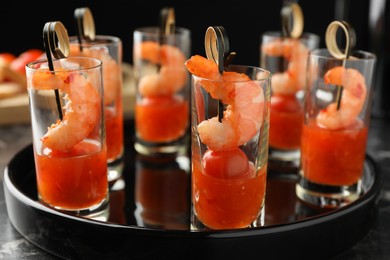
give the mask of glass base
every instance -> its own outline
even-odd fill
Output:
[[[122,175],[124,169],[124,165],[123,156],[116,160],[108,163],[108,179],[110,188]]]
[[[44,202],[40,197],[39,200],[42,204],[55,209],[56,210],[63,213],[77,216],[95,220],[103,221],[107,221],[109,218],[110,213],[109,208],[109,193],[107,193],[106,197],[98,204],[85,209],[75,210],[66,209],[48,204]]]
[[[292,173],[297,174],[299,169],[300,157],[300,151],[299,149],[295,150],[280,150],[272,148],[270,148],[269,151],[268,162],[269,162],[268,166],[271,171],[273,172],[288,173]]]
[[[299,163],[300,157],[300,149],[288,150],[284,150],[272,148],[269,148],[269,160],[273,161],[284,162]]]
[[[311,182],[301,175],[296,185],[296,194],[298,198],[307,204],[315,207],[324,208],[332,208],[332,209],[341,207],[351,203],[359,198],[363,192],[362,187],[362,181],[360,180],[356,183],[352,185],[348,186],[340,186],[322,185]]]
[[[166,154],[173,155],[181,155],[186,154],[188,145],[188,138],[189,137],[185,136],[175,141],[169,142],[153,143],[144,141],[138,138],[136,140],[134,144],[134,147],[137,152],[144,155],[151,156],[168,155]]]
[[[190,230],[196,231],[209,230],[213,230],[213,229],[208,227],[201,222],[197,217],[197,216],[193,210],[192,209],[191,216]],[[264,222],[265,216],[265,206],[263,206],[258,217],[247,227],[245,228],[249,228],[260,227],[264,226],[265,220]]]

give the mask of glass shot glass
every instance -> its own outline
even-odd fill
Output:
[[[297,168],[299,168],[300,146],[301,133],[303,122],[303,102],[304,90],[306,82],[306,72],[308,55],[311,50],[318,48],[320,37],[315,34],[309,33],[304,33],[298,38],[291,38],[283,37],[281,32],[273,31],[268,31],[261,35],[260,58],[260,67],[271,71],[272,77],[270,120],[269,141],[269,159],[275,169],[282,169],[281,165]]]
[[[121,177],[124,166],[123,158],[124,152],[124,137],[122,91],[123,87],[122,76],[122,42],[120,38],[114,36],[104,35],[96,35],[93,40],[86,41],[83,39],[81,44],[77,36],[73,36],[69,37],[70,51],[70,56],[85,56],[100,59],[103,64],[103,76],[104,96],[105,116],[106,134],[107,152],[108,174],[109,183],[112,184]]]
[[[177,27],[174,33],[166,35],[162,34],[159,27],[142,27],[136,29],[133,34],[133,62],[136,85],[135,118],[135,148],[139,153],[147,155],[180,154],[185,154],[189,145],[190,109],[190,79],[189,74],[184,65],[185,60],[189,57],[191,49],[191,35],[188,29]]]
[[[31,118],[34,154],[38,193],[38,198],[42,203],[60,211],[84,217],[106,219],[109,213],[108,206],[109,198],[107,172],[107,150],[105,136],[102,71],[102,62],[96,59],[81,57],[71,57],[53,61],[54,70],[49,70],[48,60],[40,60],[30,63],[26,67],[26,72]]]
[[[254,227],[264,225],[264,206],[267,170],[268,152],[269,106],[270,99],[271,72],[257,67],[237,65],[231,65],[225,68],[226,78],[216,77],[214,79],[202,78],[192,74],[191,100],[192,158],[192,200],[191,229],[195,230],[210,229],[232,229]]]
[[[373,88],[372,82],[376,58],[374,54],[358,50],[352,52],[350,57],[346,59],[335,59],[327,49],[318,49],[311,52],[308,61],[308,81],[304,103],[304,121],[301,140],[301,153],[299,178],[296,187],[297,197],[310,205],[325,208],[336,208],[347,204],[357,199],[363,191],[361,186],[365,159],[371,107],[371,100]]]

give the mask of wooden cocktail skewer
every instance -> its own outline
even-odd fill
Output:
[[[223,75],[224,67],[228,66],[236,54],[235,52],[230,52],[229,40],[226,32],[223,26],[211,26],[206,30],[205,41],[205,47],[206,55],[209,60],[213,60],[218,66],[219,72]],[[220,122],[222,121],[224,108],[223,104],[219,99],[218,104],[218,118]]]
[[[291,38],[296,39],[300,38],[303,32],[304,23],[303,14],[302,10],[298,3],[290,3],[283,6],[281,10],[281,25],[282,29],[281,32],[282,38]],[[288,63],[287,59],[282,59],[279,64],[279,68],[283,71],[285,70]]]
[[[159,27],[160,25],[159,36],[159,42],[160,46],[164,44],[166,44],[167,38],[167,36],[176,34],[175,33],[176,27],[175,15],[174,8],[170,7],[166,7],[161,9],[160,14]],[[160,69],[161,64],[158,64],[158,72]]]
[[[83,8],[79,8],[75,9],[74,16],[76,22],[77,28],[77,36],[79,43],[79,48],[81,52],[83,50],[82,43],[83,40],[92,41],[94,40],[96,35],[95,31],[95,27],[94,20],[92,13],[88,7],[81,7]]]
[[[160,45],[165,43],[166,36],[175,34],[175,28],[176,24],[175,19],[175,15],[174,8],[170,7],[167,7],[160,10],[160,32],[159,37]]]
[[[338,59],[343,59],[343,67],[345,67],[347,59],[349,59],[351,52],[355,45],[356,41],[356,37],[355,32],[351,25],[345,21],[334,21],[328,25],[326,32],[326,37],[325,39],[328,50],[332,56]],[[336,35],[338,28],[344,29],[346,44],[344,53],[340,51],[339,47],[338,47],[336,39]],[[337,111],[340,107],[341,99],[342,96],[343,86],[337,86],[337,93],[336,97],[337,107]]]
[[[303,31],[304,24],[303,13],[298,3],[290,3],[282,7],[281,11],[282,37],[291,38],[298,38],[302,35]]]
[[[55,59],[59,59],[68,57],[70,52],[69,41],[67,31],[62,23],[58,21],[48,22],[44,25],[43,34],[44,43],[45,51],[48,62],[49,70],[54,74],[54,67],[52,59],[52,55]],[[58,90],[57,88],[55,91],[56,102],[60,120],[64,119],[63,118],[61,103]]]

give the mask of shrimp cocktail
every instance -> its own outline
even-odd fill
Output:
[[[303,123],[303,104],[302,100],[306,81],[306,70],[309,51],[319,47],[319,36],[311,33],[306,33],[295,35],[287,35],[282,32],[272,31],[268,31],[261,36],[260,59],[260,66],[272,72],[271,109],[270,108],[269,155],[270,162],[289,164],[295,165],[298,168],[299,160],[301,131]],[[295,2],[292,6],[298,6]]]
[[[263,225],[263,207],[265,194],[267,169],[269,112],[270,72],[255,67],[236,65],[225,66],[222,71],[214,60],[210,60],[200,55],[195,55],[186,61],[186,66],[192,75],[192,199],[193,211],[191,223],[193,229],[232,229]]]
[[[145,27],[134,30],[134,45],[133,49],[134,69],[137,87],[136,90],[135,123],[136,136],[135,147],[137,151],[143,154],[155,155],[168,153],[173,154],[185,153],[187,148],[190,115],[189,110],[190,105],[189,98],[189,74],[184,65],[185,60],[190,56],[190,30],[183,28],[175,28],[167,33],[163,28],[155,27]]]
[[[63,58],[55,60],[40,60],[27,64],[26,71],[31,117],[36,175],[37,179],[38,197],[43,204],[68,213],[92,217],[105,217],[108,201],[107,158],[104,130],[103,85],[101,80],[102,74],[102,64],[100,60],[82,57],[74,57],[68,58]],[[56,21],[48,25],[61,29]]]
[[[301,153],[300,179],[297,185],[297,196],[307,202],[322,207],[337,207],[342,206],[358,198],[362,191],[361,188],[370,115],[370,103],[372,88],[372,81],[374,66],[376,58],[373,54],[361,51],[352,51],[349,57],[343,59],[337,58],[327,49],[317,49],[310,54],[308,68],[308,86],[305,101],[305,118],[302,132]]]
[[[107,152],[108,174],[109,182],[112,183],[122,175],[123,167],[124,141],[123,111],[122,96],[122,42],[120,38],[114,36],[104,35],[95,35],[94,30],[91,35],[70,36],[70,56],[82,56],[95,58],[101,60],[103,64],[103,75],[104,97],[106,133]],[[91,21],[92,15],[88,8],[79,8],[75,10],[75,17],[84,21]],[[83,31],[87,31],[85,27]]]

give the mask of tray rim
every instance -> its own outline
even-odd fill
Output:
[[[7,165],[4,170],[3,178],[4,192],[8,192],[13,195],[15,199],[32,208],[39,211],[58,216],[67,220],[89,224],[107,228],[130,230],[137,232],[145,232],[151,235],[163,236],[196,237],[223,238],[229,238],[248,237],[294,230],[313,225],[317,225],[331,220],[347,214],[356,210],[377,197],[382,185],[382,179],[380,167],[370,154],[367,153],[365,162],[373,171],[374,179],[370,188],[357,200],[347,205],[329,212],[322,213],[316,216],[308,217],[304,219],[282,224],[277,224],[266,226],[247,229],[206,230],[189,230],[159,229],[143,227],[132,225],[127,225],[90,219],[69,215],[48,207],[27,196],[14,185],[10,177],[9,168],[9,164],[33,147],[31,143],[19,151],[10,161]],[[9,210],[7,206],[7,211]]]

